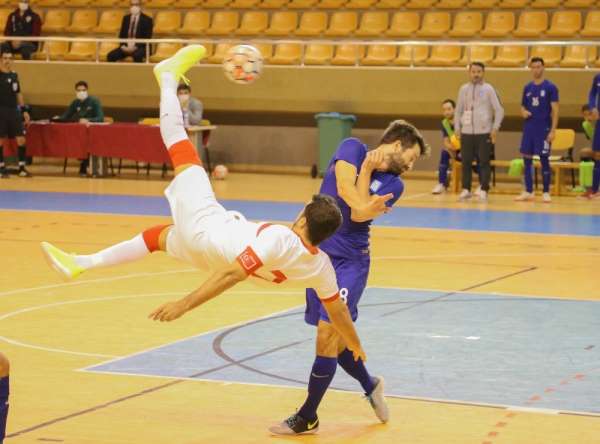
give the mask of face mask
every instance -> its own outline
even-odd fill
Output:
[[[187,103],[189,101],[190,95],[188,94],[180,94],[178,96],[180,103]]]
[[[87,91],[77,91],[76,96],[80,101],[84,101],[88,96],[88,95]]]
[[[27,3],[19,2],[18,4],[19,10],[23,12],[27,10],[29,8],[29,4]]]
[[[140,6],[131,6],[130,11],[132,15],[136,15],[140,14],[141,10]]]

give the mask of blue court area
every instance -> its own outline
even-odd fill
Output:
[[[600,236],[600,215],[585,215],[496,211],[471,209],[420,208],[403,206],[378,219],[374,224],[380,226],[489,231]],[[138,215],[170,216],[170,211],[166,199],[162,197],[119,195],[105,195],[78,193],[0,191],[0,209],[54,211]],[[248,219],[259,220],[292,221],[304,205],[298,203],[242,200],[222,200],[221,202],[227,209],[241,211]]]
[[[500,405],[523,406],[569,411],[600,413],[600,302],[526,298],[479,294],[463,294],[393,289],[369,288],[362,299],[358,326],[368,357],[368,365],[372,372],[385,376],[387,395],[403,397],[418,397]],[[285,313],[194,337],[135,355],[92,367],[87,371],[175,377],[221,381],[284,385],[305,387],[314,356],[314,328],[303,323],[303,307]],[[339,368],[332,386],[343,390],[360,391],[359,385]],[[533,407],[528,399],[542,395]]]

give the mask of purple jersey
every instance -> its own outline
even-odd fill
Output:
[[[588,101],[588,106],[592,109],[600,109],[600,74],[597,74],[594,78],[592,84],[589,94]]]
[[[552,112],[551,103],[559,101],[558,89],[553,83],[548,80],[544,80],[541,84],[536,85],[533,81],[527,84],[523,90],[522,105],[525,109],[531,113],[531,116],[525,120],[525,129],[532,128],[542,128],[545,130],[550,128],[552,123]]]
[[[360,222],[351,221],[351,209],[338,194],[335,170],[335,164],[339,159],[355,166],[358,174],[367,152],[367,146],[358,139],[354,138],[349,138],[342,141],[328,166],[321,186],[320,193],[326,194],[335,198],[341,210],[343,217],[343,223],[333,236],[322,242],[319,247],[329,255],[348,258],[363,254],[368,254],[370,225],[372,221]],[[395,174],[375,171],[371,177],[370,194],[384,195],[390,193],[394,194],[392,198],[385,203],[390,208],[400,197],[404,189],[403,181]]]

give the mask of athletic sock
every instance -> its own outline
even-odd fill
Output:
[[[24,145],[20,145],[17,150],[18,156],[18,163],[19,167],[25,167],[26,161],[26,146]]]
[[[600,185],[600,160],[595,160],[594,162],[593,177],[592,189],[593,193],[597,193],[599,189]]]
[[[529,194],[533,192],[533,159],[529,158],[524,158],[524,174],[525,186],[526,190]]]
[[[0,168],[4,168],[5,167],[4,158],[4,149],[3,145],[0,145]]]
[[[78,265],[86,269],[110,266],[136,261],[144,257],[153,251],[146,241],[144,234],[139,234],[133,238],[122,242],[90,255],[79,255],[75,256],[75,260]],[[156,246],[159,244],[156,239]]]
[[[317,409],[335,374],[337,363],[337,359],[328,357],[316,356],[312,369],[308,387],[308,396],[303,406],[299,409],[298,414],[308,421],[314,421],[317,417]]]
[[[375,387],[373,379],[368,372],[362,360],[355,361],[352,352],[346,348],[337,358],[338,363],[346,372],[360,383],[367,396],[370,395],[373,391]]]
[[[7,418],[8,414],[9,406],[8,400],[9,396],[9,376],[5,376],[0,378],[0,443],[2,443],[4,439],[6,431]]]
[[[549,193],[550,190],[551,172],[549,157],[547,156],[540,156],[540,160],[542,168],[543,190],[544,193]]]
[[[439,167],[438,178],[438,182],[445,187],[447,183],[447,177],[449,166],[450,155],[446,150],[442,150]]]

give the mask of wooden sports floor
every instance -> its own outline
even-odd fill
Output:
[[[457,396],[437,397],[416,396],[400,384],[395,388],[399,394],[389,399],[392,419],[387,425],[378,424],[368,404],[355,392],[337,390],[327,393],[320,410],[321,429],[319,435],[284,438],[270,436],[266,427],[290,415],[303,402],[305,390],[274,381],[255,382],[233,375],[231,380],[183,378],[81,370],[109,361],[295,308],[302,311],[304,294],[259,290],[246,283],[171,324],[153,323],[145,317],[160,303],[181,296],[197,287],[204,275],[159,253],[120,268],[94,270],[71,284],[62,282],[43,260],[38,243],[45,239],[69,251],[90,252],[131,237],[150,225],[169,221],[164,215],[110,214],[110,210],[97,212],[39,210],[39,198],[29,207],[29,199],[47,191],[49,197],[78,193],[91,196],[160,196],[168,181],[135,179],[100,180],[37,176],[30,180],[14,178],[0,182],[0,350],[11,360],[11,393],[7,443],[117,444],[282,443],[332,443],[587,444],[600,443],[600,396],[594,409],[561,408],[560,400],[587,399],[597,394],[600,383],[600,316],[585,339],[586,349],[565,364],[565,373],[538,384],[546,376],[543,370],[521,382],[529,391],[515,394],[515,406]],[[570,197],[556,198],[552,204],[513,204],[511,195],[492,195],[488,206],[456,203],[453,195],[434,197],[428,193],[433,183],[408,180],[405,194],[394,212],[443,210],[433,214],[445,228],[420,228],[418,221],[410,226],[380,226],[373,228],[370,287],[396,289],[418,298],[427,289],[449,294],[505,295],[512,300],[574,301],[592,308],[600,306],[600,242],[592,226],[590,234],[568,234],[579,227],[578,216],[593,224],[599,223],[600,202],[589,202]],[[216,194],[221,199],[300,203],[318,189],[319,181],[298,177],[233,174],[225,181],[215,183]],[[553,319],[546,319],[535,304],[530,311],[518,312],[525,322],[487,326],[503,348],[529,341],[520,336],[521,327],[536,330],[538,321],[544,325],[531,349],[542,346],[551,351],[536,362],[554,376],[554,363],[570,360],[568,350],[552,348]],[[464,213],[483,218],[478,223],[486,224],[487,209],[510,218],[524,213],[539,217],[574,216],[561,234],[489,229],[454,229],[453,218]],[[394,362],[388,373],[406,371],[444,357],[444,346],[431,357],[429,349],[411,350],[418,360],[403,360],[403,347],[411,347],[409,335],[409,339],[389,348],[365,339],[366,352],[372,364]],[[487,371],[506,365],[506,357],[489,344],[480,358],[465,345],[452,348]],[[579,348],[580,324],[575,319],[566,328]],[[312,362],[303,355],[288,363],[306,367],[306,379]],[[474,323],[475,317],[457,317],[449,320],[459,327]],[[384,325],[393,334],[404,322],[401,316]],[[470,393],[470,380],[454,372],[463,385],[461,393]],[[499,392],[511,390],[512,380],[504,378]],[[289,326],[307,331],[300,316]],[[371,370],[393,380],[383,367]],[[269,336],[287,335],[286,331],[272,329]],[[15,199],[22,199],[19,209],[9,209]],[[176,364],[165,357],[162,364],[166,369]],[[565,321],[556,319],[556,328],[565,328]],[[358,321],[359,332],[368,338],[368,328],[362,329]],[[452,336],[440,327],[439,338]],[[286,362],[279,362],[283,376],[286,372]],[[82,209],[94,204],[81,200]],[[558,408],[544,408],[555,400]],[[482,385],[496,383],[493,377]]]

